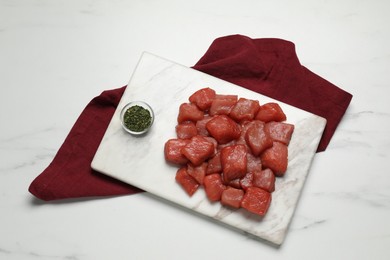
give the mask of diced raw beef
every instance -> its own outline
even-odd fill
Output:
[[[182,148],[186,146],[189,142],[189,140],[187,139],[170,139],[165,143],[164,148],[164,153],[166,161],[170,162],[170,163],[182,165],[187,163],[188,159],[181,153]]]
[[[218,143],[216,139],[212,137],[208,136],[204,137],[205,139],[212,143],[213,143],[214,147],[214,151],[212,155],[216,154],[218,151]]]
[[[230,187],[227,187],[222,193],[221,200],[221,204],[227,206],[229,206],[235,208],[240,208],[242,199],[243,199],[244,193],[244,191],[243,190]]]
[[[246,209],[251,212],[261,216],[264,216],[268,210],[269,207],[271,202],[271,194],[268,192],[260,188],[256,187],[249,187],[246,191],[243,198],[241,202],[241,207]]]
[[[286,120],[286,116],[283,111],[279,105],[279,104],[272,102],[264,104],[260,107],[260,108],[255,118],[255,119],[260,120],[264,122],[277,121],[277,122],[284,121]]]
[[[212,102],[209,113],[211,116],[218,115],[228,115],[236,103],[238,99],[238,95],[219,95],[217,94]]]
[[[196,192],[200,185],[196,180],[187,173],[187,167],[182,167],[177,170],[175,180],[179,183],[189,196],[191,196]]]
[[[224,185],[236,188],[239,189],[237,188],[241,188],[240,181],[242,179],[238,178],[234,179],[235,180],[228,181],[224,178],[224,174],[222,172],[222,180]]]
[[[222,193],[226,188],[226,186],[222,183],[222,179],[220,174],[209,174],[211,175],[206,175],[204,179],[204,186],[206,194],[206,195],[210,201],[218,201],[221,199]]]
[[[214,100],[216,93],[213,89],[209,88],[204,88],[197,91],[189,97],[189,101],[192,103],[196,104],[199,109],[203,111],[204,111],[208,110],[211,106],[213,100]]]
[[[245,176],[244,177],[240,179],[240,185],[243,190],[247,190],[248,187],[252,187],[253,185],[253,179],[254,177],[252,172],[247,172]]]
[[[253,173],[253,186],[255,186],[263,189],[271,193],[275,190],[275,176],[273,172],[268,168],[266,169],[261,171],[257,171]]]
[[[288,149],[286,145],[282,143],[275,141],[272,147],[266,150],[262,153],[260,157],[264,168],[269,168],[273,171],[276,176],[283,176],[287,169],[288,159]]]
[[[235,179],[244,177],[247,172],[247,148],[243,145],[234,145],[225,147],[221,151],[221,162],[224,176],[224,180],[227,182],[231,181]]]
[[[289,145],[294,129],[294,125],[286,123],[278,122],[270,122],[265,125],[265,129],[267,133],[268,132],[270,136],[274,141],[278,141],[283,143],[287,145]]]
[[[220,152],[217,152],[213,157],[208,160],[208,164],[206,172],[206,174],[219,173],[223,172],[222,171],[222,167],[221,163]]]
[[[247,121],[240,124],[240,136],[237,138],[236,143],[237,144],[242,144],[247,145],[247,143],[245,139],[245,136],[246,132],[248,129],[253,123],[253,121]],[[250,149],[249,146],[248,149]]]
[[[250,172],[261,171],[262,169],[262,165],[260,157],[254,156],[253,154],[249,153],[247,153],[247,171]]]
[[[252,100],[244,98],[240,98],[236,103],[229,114],[229,116],[238,122],[253,120],[257,113],[260,107],[259,101],[255,100]]]
[[[247,130],[245,135],[245,139],[252,152],[255,156],[259,156],[264,150],[272,146],[273,142],[272,138],[270,136],[266,130],[265,132],[265,125],[263,122],[256,120],[258,121],[253,121]]]
[[[205,115],[203,119],[197,121],[196,123],[196,127],[199,135],[205,136],[209,136],[209,134],[206,128],[206,124],[213,118],[208,115]]]
[[[198,134],[198,132],[195,123],[191,121],[186,121],[177,125],[175,130],[176,130],[177,137],[181,139],[189,139]]]
[[[195,104],[189,103],[184,103],[180,105],[179,109],[178,120],[177,118],[178,123],[181,123],[187,121],[191,121],[195,122],[204,118],[204,112],[200,110],[199,109]]]
[[[279,104],[271,102],[260,106],[259,101],[243,98],[238,99],[238,95],[219,95],[212,89],[207,87],[194,92],[189,98],[189,103],[180,104],[176,128],[177,139],[171,139],[166,142],[164,148],[164,153],[166,161],[177,165],[181,168],[176,172],[176,180],[187,194],[191,196],[202,186],[210,202],[220,201],[222,205],[237,209],[241,207],[249,212],[262,216],[268,211],[275,188],[275,176],[282,176],[287,172],[288,156],[288,147],[294,131],[294,126],[285,122],[286,116]]]
[[[208,130],[209,134],[217,140],[219,144],[225,144],[233,140],[238,138],[240,135],[240,128],[238,124],[233,120],[229,117],[225,115],[220,115],[213,117],[206,125],[206,129]]]
[[[202,185],[203,183],[204,178],[206,174],[206,171],[208,163],[206,162],[205,162],[198,166],[193,166],[193,165],[189,163],[187,167],[187,173],[195,179],[198,183]]]
[[[215,148],[213,143],[208,140],[204,137],[199,135],[192,137],[188,143],[181,149],[181,153],[194,165],[197,166],[201,164],[210,157],[214,154]]]

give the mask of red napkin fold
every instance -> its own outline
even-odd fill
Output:
[[[105,91],[98,96],[92,99],[82,112],[51,163],[30,185],[29,191],[38,198],[46,201],[70,198],[131,194],[139,192],[141,190],[95,171],[91,167],[91,163],[95,153],[114,113],[124,91],[125,87],[121,88]]]
[[[351,94],[341,89],[312,72],[300,64],[295,52],[294,43],[280,39],[253,39],[240,35],[232,35],[216,39],[211,45],[205,54],[193,68],[297,107],[321,116],[327,119],[327,124],[317,151],[324,151],[346,110],[352,98]],[[51,163],[30,185],[29,190],[36,197],[46,201],[71,198],[133,194],[143,190],[139,189],[106,176],[91,169],[90,164],[108,125],[125,89],[121,88],[105,91],[90,102],[81,114]]]
[[[280,39],[252,39],[248,37],[240,35],[233,35],[216,39],[204,55],[193,68],[206,73],[254,91],[273,98],[323,117],[327,119],[327,124],[318,148],[317,152],[324,151],[329,143],[352,98],[351,94],[341,89],[302,66],[299,61],[295,51],[295,46],[292,42]]]

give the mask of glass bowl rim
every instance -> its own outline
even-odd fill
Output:
[[[144,101],[131,101],[127,103],[126,103],[121,110],[120,115],[120,119],[122,127],[125,131],[133,135],[141,135],[149,131],[152,126],[154,122],[154,113],[152,108],[149,104]],[[151,122],[149,126],[150,127],[148,127],[142,131],[138,132],[128,129],[124,123],[124,115],[128,108],[129,108],[136,105],[141,106],[149,111],[151,116]]]

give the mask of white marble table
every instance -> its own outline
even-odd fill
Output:
[[[179,1],[40,1],[0,0],[0,112],[1,126],[0,151],[0,259],[243,259],[247,257],[259,259],[390,259],[390,182],[389,169],[390,119],[388,97],[390,93],[390,20],[388,13],[390,3],[386,1],[268,1],[241,1],[239,6],[233,1],[194,1],[189,4]],[[32,197],[27,190],[30,183],[51,161],[79,114],[92,97],[107,89],[117,88],[127,83],[141,53],[146,50],[188,66],[195,64],[216,37],[238,33],[254,38],[276,37],[294,41],[301,64],[354,95],[352,102],[326,152],[316,155],[285,241],[280,248],[250,238],[174,206],[146,193],[128,196],[44,203]]]

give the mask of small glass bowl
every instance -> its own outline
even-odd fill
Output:
[[[124,106],[121,111],[120,116],[121,124],[124,130],[129,133],[133,135],[140,135],[144,134],[149,131],[153,124],[154,120],[154,113],[151,107],[146,103],[142,101],[132,101]],[[127,128],[124,121],[124,116],[127,110],[131,107],[136,106],[136,105],[140,106],[149,111],[150,113],[151,118],[151,122],[149,126],[145,129],[139,132],[133,131]]]

